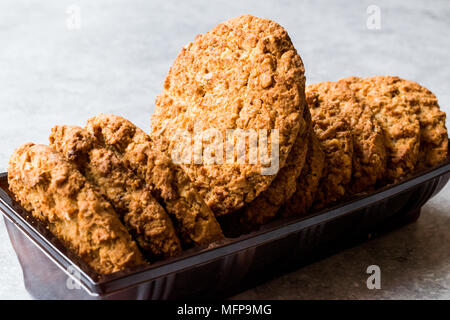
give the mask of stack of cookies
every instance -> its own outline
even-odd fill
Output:
[[[283,203],[291,197],[296,189],[296,182],[305,163],[311,126],[310,114],[306,104],[304,66],[286,31],[273,21],[245,15],[224,22],[205,34],[201,35],[182,49],[171,68],[164,83],[164,89],[157,99],[152,121],[151,135],[156,140],[162,137],[169,142],[168,149],[173,150],[179,144],[180,130],[186,132],[200,145],[200,156],[204,156],[206,151],[211,148],[224,154],[212,164],[188,162],[181,164],[197,189],[218,218],[229,215],[239,216],[240,226],[259,225],[271,220]],[[277,146],[277,155],[272,155],[270,163],[277,162],[277,168],[269,174],[264,174],[264,146],[246,140],[245,153],[241,156],[227,147],[223,137],[230,138],[227,133],[239,130],[252,134],[259,139],[266,137]],[[194,131],[207,132],[215,129],[223,139],[205,139]],[[249,160],[251,154],[258,155],[255,164]]]
[[[50,146],[26,143],[15,150],[9,161],[8,178],[9,187],[24,208],[30,211],[35,218],[42,220],[53,233],[96,271],[103,274],[177,255],[184,249],[197,245],[205,245],[223,238],[222,230],[213,213],[196,190],[183,170],[172,162],[169,156],[145,133],[127,120],[118,116],[102,114],[89,119],[85,128],[65,125],[53,127],[49,138]]]
[[[158,96],[152,120],[151,136],[156,140],[164,139],[170,153],[180,143],[180,130],[194,141],[200,156],[181,165],[216,216],[228,235],[242,234],[278,217],[298,216],[314,210],[319,210],[353,195],[371,191],[380,186],[397,182],[416,170],[434,166],[446,160],[448,139],[445,124],[445,115],[439,108],[436,97],[429,91],[416,83],[395,77],[375,77],[364,79],[352,77],[335,82],[324,82],[305,87],[304,66],[286,31],[275,22],[247,15],[243,15],[220,24],[207,33],[199,36],[181,50],[167,76],[162,93]],[[261,137],[265,131],[278,133],[278,169],[274,174],[262,175],[262,157],[255,163],[249,163],[244,154],[240,159],[235,150],[219,144],[211,136],[198,133],[217,130],[222,138],[229,130],[256,131],[255,136]],[[244,152],[261,155],[262,144],[252,143],[249,133]],[[220,156],[220,161],[203,163],[200,157],[212,149]]]
[[[354,194],[366,193],[384,185],[399,182],[413,172],[438,165],[447,159],[448,138],[445,122],[446,115],[440,109],[435,95],[417,83],[390,76],[377,76],[363,79],[356,77],[350,77],[334,82],[326,82],[309,85],[306,89],[306,98],[313,120],[313,128],[325,157],[319,156],[318,166],[322,169],[319,185],[313,200],[304,205],[305,190],[300,186],[295,195],[284,206],[282,214],[300,214],[305,212],[312,206],[318,210]]]
[[[444,115],[432,93],[416,83],[395,77],[350,78],[305,86],[304,66],[286,31],[275,22],[245,14],[220,24],[207,33],[198,36],[181,50],[167,75],[162,92],[157,98],[149,136],[126,119],[112,115],[101,115],[91,118],[85,127],[57,126],[52,129],[49,146],[26,144],[18,148],[11,157],[8,172],[10,189],[25,208],[47,224],[50,230],[70,248],[100,273],[110,273],[127,267],[177,255],[183,248],[209,244],[221,238],[245,233],[277,218],[299,216],[328,207],[351,196],[369,192],[387,184],[399,182],[413,172],[438,165],[447,159],[448,139]]]

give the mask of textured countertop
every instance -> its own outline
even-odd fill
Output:
[[[179,50],[197,34],[206,32],[216,24],[235,16],[247,13],[275,20],[287,29],[305,64],[308,83],[337,79],[351,75],[365,76],[390,74],[417,81],[432,90],[437,96],[443,109],[450,115],[450,36],[450,3],[446,1],[305,1],[161,1],[80,1],[35,1],[1,0],[0,8],[0,171],[6,171],[8,158],[15,147],[27,141],[46,143],[50,128],[56,124],[83,125],[88,118],[101,112],[120,114],[147,130],[155,99],[161,88],[165,75]],[[450,185],[425,205],[418,222],[272,280],[238,295],[234,298],[317,299],[370,299],[374,298],[397,299],[450,299]],[[0,299],[30,299],[24,287],[21,270],[3,224],[0,222]],[[366,267],[375,264],[381,268],[381,290],[369,290],[366,286]],[[376,5],[379,10],[380,23],[376,24],[376,11],[369,5]],[[77,25],[77,11],[81,17]]]

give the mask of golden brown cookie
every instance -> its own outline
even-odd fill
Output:
[[[139,177],[146,182],[146,186],[150,189],[153,195],[166,210],[173,220],[180,239],[184,244],[207,244],[223,237],[221,229],[213,213],[196,191],[190,180],[180,166],[174,164],[169,157],[146,133],[124,118],[113,115],[100,114],[88,120],[86,130],[98,140],[113,150],[118,158]]]
[[[353,142],[353,138],[350,125],[343,116],[341,104],[347,103],[347,100],[342,100],[342,93],[338,90],[333,90],[322,92],[319,85],[307,86],[306,94],[306,98],[310,111],[312,119],[312,125],[315,133],[321,144],[321,148],[325,154],[325,161],[326,165],[315,199],[315,208],[323,208],[328,204],[333,203],[342,198],[345,194],[352,175]]]
[[[157,140],[161,135],[170,141],[170,151],[179,143],[177,132],[184,131],[193,136],[195,127],[200,133],[210,129],[216,129],[224,138],[228,130],[237,129],[263,131],[277,129],[279,134],[279,168],[283,167],[297,136],[302,118],[304,98],[304,66],[287,33],[281,26],[270,20],[244,15],[227,21],[216,26],[210,32],[198,36],[179,53],[166,78],[163,91],[157,98],[155,112],[152,116],[152,137]],[[190,159],[183,166],[202,196],[216,215],[222,215],[238,209],[251,202],[262,192],[267,189],[275,177],[276,171],[270,174],[261,174],[265,165],[259,163],[229,163],[225,160],[227,155],[222,156],[219,163],[206,164],[201,161],[196,164]],[[215,146],[212,141],[203,141],[201,148],[205,149]],[[247,145],[247,155],[255,148]],[[268,134],[270,141],[273,134],[271,130]]]
[[[384,143],[384,138],[382,130],[375,118],[370,107],[358,101],[354,93],[349,87],[346,82],[331,82],[328,81],[307,86],[307,92],[313,92],[317,93],[320,99],[332,101],[326,105],[329,107],[336,108],[336,112],[340,113],[349,123],[353,139],[352,178],[347,190],[349,194],[353,194],[367,191],[371,188],[384,177],[386,170],[386,149]]]
[[[402,178],[414,170],[419,157],[420,134],[421,128],[419,119],[420,109],[419,105],[411,100],[402,92],[400,79],[393,77],[380,77],[363,78],[351,77],[340,80],[340,82],[345,83],[354,91],[359,101],[364,104],[370,107],[375,118],[383,130],[386,149],[387,151],[387,171],[386,173],[388,182],[395,182]]]
[[[418,104],[420,109],[419,112],[419,120],[421,129],[420,140],[419,160],[416,167],[420,170],[428,167],[432,167],[443,162],[447,158],[448,146],[448,134],[446,126],[446,116],[445,112],[441,111],[436,96],[429,90],[412,81],[402,80],[399,90],[403,92],[410,104]]]
[[[263,191],[254,201],[244,206],[241,210],[240,224],[245,225],[248,229],[253,229],[270,221],[275,217],[278,210],[296,192],[297,184],[297,179],[301,173],[305,163],[306,156],[308,149],[309,134],[311,126],[311,117],[307,106],[304,111],[305,121],[302,121],[297,139],[289,154],[286,164],[279,172],[276,177],[267,190]]]
[[[146,263],[136,245],[110,204],[106,201],[72,164],[61,155],[47,146],[27,143],[15,150],[9,161],[8,176],[9,187],[25,209],[31,211],[34,217],[45,222],[51,232],[60,239],[96,271],[103,274],[108,274],[129,267]]]
[[[127,228],[134,237],[142,250],[153,260],[174,256],[181,251],[180,242],[170,219],[168,215],[151,194],[150,190],[146,187],[145,182],[135,175],[111,150],[107,148],[82,128],[77,126],[54,126],[51,131],[49,139],[51,148],[64,155],[67,159],[75,164],[77,168],[86,178],[113,206],[115,210],[119,213]]]
[[[418,113],[418,118],[420,125],[420,141],[419,156],[416,169],[422,169],[434,166],[444,161],[447,157],[448,141],[448,135],[445,123],[446,117],[445,112],[441,111],[436,96],[424,87],[415,82],[402,79],[398,77],[390,76],[382,76],[363,79],[367,82],[373,81],[384,87],[390,87],[392,92],[396,95],[395,99],[399,97],[408,105],[419,109],[414,111]]]
[[[294,194],[284,205],[278,214],[283,218],[303,215],[308,212],[312,205],[313,204],[320,180],[323,174],[325,163],[325,156],[318,139],[311,125],[309,136],[309,145],[305,163],[302,171],[296,182],[296,190]]]

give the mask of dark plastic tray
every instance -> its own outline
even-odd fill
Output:
[[[142,266],[103,276],[98,274],[71,252],[37,220],[15,202],[8,189],[6,173],[0,173],[0,209],[4,214],[7,230],[23,271],[25,287],[33,297],[49,299],[159,299],[221,297],[265,279],[278,271],[294,268],[332,253],[349,244],[367,239],[367,235],[396,227],[416,220],[419,216],[421,207],[444,187],[450,177],[450,160],[430,170],[419,173],[396,185],[388,186],[306,217],[281,220],[269,224],[257,231],[235,238],[228,238],[207,247],[189,249],[179,256],[147,266]]]

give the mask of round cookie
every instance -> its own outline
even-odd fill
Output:
[[[285,218],[287,217],[304,215],[311,207],[314,201],[316,192],[319,186],[319,183],[323,173],[325,164],[325,155],[321,148],[320,143],[311,126],[310,128],[308,150],[304,167],[300,175],[297,179],[296,190],[293,196],[288,200],[280,211],[279,215]]]
[[[401,95],[405,102],[411,106],[419,106],[418,117],[420,125],[420,137],[419,158],[415,169],[422,169],[434,166],[442,162],[447,158],[448,144],[448,135],[445,123],[446,121],[446,116],[445,112],[441,111],[436,96],[429,90],[415,82],[402,79],[398,77],[388,76],[376,77],[377,81],[395,87],[398,91],[398,95]],[[366,81],[370,81],[371,78],[367,78]]]
[[[301,126],[296,141],[289,154],[286,164],[279,172],[267,190],[262,192],[250,203],[238,210],[218,217],[219,222],[225,234],[232,237],[247,233],[272,220],[276,216],[279,209],[295,193],[297,186],[297,179],[301,173],[304,167],[309,146],[309,138],[311,126],[311,118],[308,108],[305,108],[305,121],[301,121]]]
[[[202,132],[209,129],[218,130],[224,137],[229,129],[255,130],[259,132],[271,130],[268,134],[268,141],[274,135],[272,130],[277,128],[279,135],[279,168],[283,167],[297,136],[303,116],[304,94],[304,66],[287,33],[281,26],[272,21],[245,15],[227,21],[215,27],[208,33],[198,36],[179,53],[166,78],[163,91],[156,100],[156,108],[152,118],[152,136],[156,139],[161,135],[169,140],[171,151],[179,142],[178,138],[181,131],[193,136],[195,129]],[[183,167],[208,204],[216,215],[221,215],[237,210],[253,200],[263,191],[267,189],[274,178],[276,174],[262,174],[263,164],[217,162],[212,164],[194,163],[191,158],[190,164],[183,163]],[[203,151],[215,144],[203,141]],[[245,148],[250,152],[250,145]]]
[[[352,177],[347,189],[348,194],[360,193],[368,190],[384,177],[386,169],[386,150],[382,130],[369,107],[363,103],[359,103],[354,93],[349,87],[345,81],[339,82],[328,82],[328,81],[308,86],[307,90],[310,92],[315,92],[319,95],[320,99],[330,101],[330,104],[325,104],[329,108],[337,108],[336,112],[340,113],[349,123],[353,139]]]
[[[353,138],[349,124],[346,120],[342,113],[340,104],[345,102],[342,98],[342,93],[337,90],[328,91],[325,96],[320,89],[320,84],[308,86],[306,92],[306,98],[310,111],[312,119],[312,125],[315,133],[321,144],[321,147],[325,155],[325,169],[316,194],[314,204],[314,208],[319,209],[325,207],[326,205],[337,201],[345,195],[347,186],[350,182],[352,174],[353,142]]]
[[[375,118],[383,130],[386,149],[387,151],[387,166],[386,177],[389,182],[395,182],[410,173],[414,170],[419,157],[420,133],[419,110],[419,105],[412,103],[400,89],[401,80],[399,78],[378,76],[364,79],[356,77],[351,77],[340,80],[340,82],[345,83],[354,91],[359,101],[364,104],[370,107]]]

